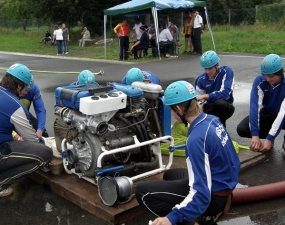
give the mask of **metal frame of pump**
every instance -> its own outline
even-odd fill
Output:
[[[169,170],[173,162],[173,152],[170,152],[167,164],[163,164],[162,155],[160,145],[161,142],[165,142],[170,143],[170,148],[174,146],[174,140],[172,136],[165,136],[157,138],[143,142],[139,142],[136,136],[133,136],[134,140],[135,140],[135,144],[111,150],[106,150],[102,145],[102,152],[99,156],[97,160],[97,165],[96,176],[93,181],[93,179],[84,176],[80,173],[77,173],[74,168],[68,170],[68,163],[67,159],[63,156],[63,164],[65,171],[69,174],[75,174],[80,178],[85,180],[93,184],[97,185],[100,178],[106,173],[114,171],[118,171],[124,168],[124,165],[112,167],[114,168],[103,169],[102,164],[102,160],[104,156],[113,154],[121,152],[126,152],[133,149],[147,145],[152,145],[153,152],[158,158],[159,168],[149,171],[143,173],[129,178],[134,181],[147,177]],[[66,151],[68,151],[67,146],[67,142],[65,138],[61,143],[62,151],[62,155],[65,155]]]

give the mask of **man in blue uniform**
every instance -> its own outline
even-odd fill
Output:
[[[121,83],[130,85],[134,82],[136,81],[140,81],[140,82],[145,80],[150,82],[151,83],[156,84],[160,84],[160,80],[153,72],[149,71],[142,71],[138,68],[134,67],[127,72],[126,76],[122,79]]]
[[[199,95],[197,98],[198,101],[207,102],[203,104],[203,111],[208,114],[216,115],[221,120],[222,124],[226,127],[226,120],[230,118],[234,114],[233,97],[234,74],[231,68],[227,66],[223,66],[219,67],[219,63],[220,59],[217,54],[213,51],[206,51],[200,58],[200,64],[202,68],[204,68],[205,72],[198,76],[195,82],[195,88]]]
[[[13,64],[7,71],[0,83],[0,154],[0,197],[11,195],[14,192],[10,185],[20,181],[31,174],[31,173],[48,164],[52,158],[52,152],[50,148],[42,144],[38,143],[39,139],[31,124],[29,117],[29,113],[26,107],[20,102],[19,97],[21,95],[26,91],[25,89],[31,89],[33,85],[33,77],[29,69],[25,66],[21,64]],[[13,140],[12,131],[16,131],[20,136],[17,140]]]
[[[36,117],[34,117],[30,112],[30,118],[32,122],[33,126],[33,127],[36,131],[38,137],[48,137],[48,133],[47,133],[45,128],[46,118],[46,110],[44,104],[39,87],[38,87],[35,83],[31,89],[26,89],[25,93],[22,93],[25,95],[20,95],[20,100],[27,108],[29,112],[30,108],[30,107],[32,103],[35,111]]]
[[[178,81],[169,85],[165,91],[165,97],[166,105],[170,106],[173,115],[179,123],[190,124],[185,148],[187,169],[182,168],[176,169],[171,169],[165,172],[163,180],[140,182],[136,188],[136,197],[140,205],[144,206],[159,218],[155,219],[151,225],[165,224],[163,225],[172,225],[194,220],[199,224],[214,224],[224,212],[225,214],[230,206],[232,191],[238,182],[238,176],[240,168],[240,162],[228,133],[218,118],[214,116],[203,113],[199,104],[196,98],[198,95],[193,86],[189,83],[185,81]]]
[[[57,116],[54,123],[54,131],[56,146],[58,151],[61,152],[61,143],[64,138],[66,138],[67,131],[68,132],[74,132],[70,129],[72,128],[64,122],[63,122],[61,118]],[[78,76],[78,77],[77,81],[73,82],[70,84],[68,85],[77,85],[94,84],[98,84],[95,82],[95,78],[94,74],[91,71],[87,70],[82,70]],[[63,107],[55,103],[54,108],[55,114],[58,114],[62,108]]]
[[[281,129],[285,130],[285,82],[283,65],[284,66],[282,59],[277,54],[269,54],[261,61],[260,66],[261,74],[256,77],[253,83],[250,96],[250,104],[249,115],[243,119],[237,127],[237,133],[242,137],[251,138],[250,148],[253,150],[257,150],[263,152],[270,150],[272,147],[275,139],[279,134]],[[282,147],[285,148],[285,141]],[[265,139],[263,143],[260,139]]]

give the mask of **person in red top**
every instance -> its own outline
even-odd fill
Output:
[[[185,49],[184,53],[187,53],[188,47],[188,43],[190,49],[189,53],[191,53],[193,48],[191,40],[191,35],[194,23],[192,22],[195,22],[191,19],[193,18],[192,14],[188,11],[185,12],[185,17],[183,33],[185,34]]]
[[[129,40],[130,28],[128,24],[127,19],[124,18],[121,24],[120,22],[114,29],[115,34],[116,33],[119,39],[119,56],[120,60],[123,60],[123,57],[126,61],[128,59],[128,55],[125,53],[128,51],[129,47]]]

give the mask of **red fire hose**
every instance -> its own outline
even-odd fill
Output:
[[[242,188],[238,188],[234,189],[233,194],[232,205],[235,204],[250,202],[258,201],[276,198],[285,196],[285,180],[281,182],[274,183],[263,185],[250,187]]]

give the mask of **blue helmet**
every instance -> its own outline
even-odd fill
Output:
[[[34,80],[33,76],[29,69],[25,65],[17,63],[15,64],[14,64],[7,69],[6,73],[10,74],[10,75],[15,77],[20,80],[26,84],[26,89],[27,87],[29,91],[33,86],[34,82]]]
[[[193,85],[188,82],[184,81],[178,81],[171,83],[166,89],[164,94],[165,98],[166,105],[169,106],[178,104],[184,102],[188,101],[197,97],[198,95],[193,86]]]
[[[277,72],[282,69],[284,65],[282,59],[276,54],[269,54],[262,60],[260,64],[260,68],[261,74],[268,75],[273,74]]]
[[[34,78],[32,74],[31,83],[24,88],[29,91],[33,88],[34,84]]]
[[[139,68],[134,68],[136,67],[132,68],[127,72],[126,77],[126,82],[129,86],[130,85],[134,82],[137,81],[143,81],[144,77],[144,76],[142,72]]]
[[[84,70],[79,74],[78,79],[78,83],[81,84],[94,84],[95,82],[95,77],[93,73],[91,71],[87,70]]]
[[[203,54],[200,58],[200,63],[201,67],[205,69],[210,68],[214,66],[218,63],[219,63],[220,59],[216,53],[216,52],[211,50],[209,51],[208,51],[204,53]]]

